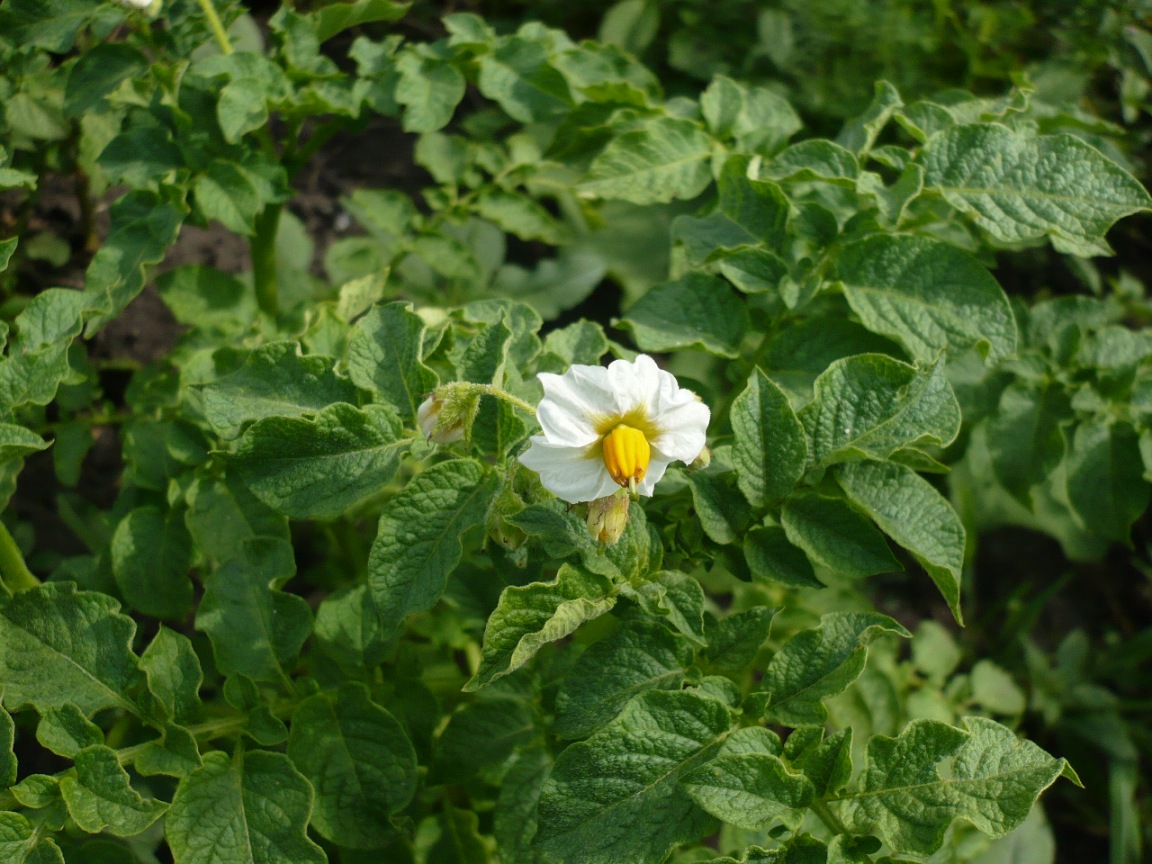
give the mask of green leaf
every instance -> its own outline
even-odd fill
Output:
[[[99,10],[101,4],[92,0],[81,0],[75,3],[64,0],[10,0],[0,12],[0,28],[13,45],[43,48],[54,53],[66,53],[73,45],[77,34]]]
[[[414,423],[418,406],[439,382],[436,374],[421,362],[424,322],[412,311],[411,304],[397,302],[374,307],[359,320],[353,328],[349,341],[347,364],[350,376],[357,386],[376,392],[395,407],[405,421]]]
[[[0,240],[0,272],[5,271],[8,267],[12,256],[18,245],[18,238],[13,237],[8,239]]]
[[[762,753],[727,753],[719,755],[681,777],[680,782],[686,792],[705,810],[723,821],[748,830],[763,830],[790,809],[807,808],[815,793],[812,783],[802,774],[793,774],[778,756]]]
[[[877,81],[874,85],[874,93],[872,102],[864,112],[848,121],[838,136],[836,143],[861,156],[868,153],[873,147],[878,136],[895,112],[903,103],[897,90],[888,81]]]
[[[890,538],[913,554],[933,579],[959,624],[963,621],[960,606],[960,588],[966,535],[962,523],[950,504],[935,488],[909,468],[898,464],[867,461],[849,463],[838,467],[837,479],[850,501],[869,515]]]
[[[449,575],[459,562],[463,552],[462,539],[467,530],[482,523],[494,490],[494,478],[480,463],[463,458],[436,464],[414,477],[403,490],[385,505],[368,562],[368,583],[386,633],[398,632],[406,615],[431,608],[443,592]]]
[[[624,200],[640,205],[668,202],[674,199],[691,199],[704,190],[711,181],[710,162],[712,139],[692,121],[670,116],[657,116],[649,119],[638,128],[630,129],[614,137],[592,162],[586,178],[576,187],[581,194],[608,199]]]
[[[215,268],[196,265],[184,265],[157,276],[156,283],[160,295],[179,323],[189,327],[231,334],[245,331],[256,318],[257,307],[253,291],[236,277]]]
[[[377,611],[376,605],[366,584],[362,584],[340,589],[324,598],[317,611],[314,632],[318,647],[344,668],[350,670],[376,667],[383,659],[388,640]]]
[[[205,417],[216,432],[225,438],[236,438],[248,423],[269,417],[296,417],[317,412],[334,403],[341,402],[355,404],[358,400],[356,387],[348,380],[337,375],[334,370],[335,359],[327,357],[301,354],[299,343],[286,341],[266,344],[250,353],[239,368],[198,389],[204,407]]]
[[[137,772],[145,776],[163,775],[182,778],[203,766],[196,740],[192,734],[184,727],[169,723],[163,725],[163,737],[139,744],[134,765]]]
[[[1046,481],[1065,455],[1065,441],[1060,425],[1072,416],[1063,384],[1056,382],[1031,382],[1018,380],[1011,383],[1002,393],[996,410],[986,421],[986,439],[996,480],[1024,506],[1031,509],[1031,488]]]
[[[855,155],[844,147],[826,139],[811,139],[791,145],[775,156],[763,169],[763,175],[775,179],[786,179],[796,182],[818,180],[846,185],[854,188],[860,172],[860,165]]]
[[[530,846],[537,830],[537,807],[543,785],[552,768],[553,762],[551,754],[546,746],[530,746],[519,751],[503,780],[495,808],[493,833],[504,864],[536,864],[537,859]]]
[[[538,738],[537,718],[532,706],[523,699],[502,698],[498,696],[466,704],[453,714],[437,740],[432,773],[433,782],[463,782],[484,768],[500,766],[521,746]]]
[[[75,771],[64,775],[60,781],[60,790],[70,814],[80,828],[89,833],[107,832],[119,836],[134,836],[147,828],[168,809],[164,802],[154,799],[144,799],[132,788],[129,776],[121,766],[114,751],[102,745],[87,747],[75,755]]]
[[[855,794],[841,796],[851,801],[847,814],[851,823],[862,832],[879,831],[895,851],[928,856],[941,847],[947,828],[959,817],[991,837],[1003,837],[1026,819],[1040,793],[1065,772],[1066,761],[1054,758],[1030,742],[1019,739],[1011,730],[987,718],[967,717],[961,730],[933,720],[913,720],[895,739],[877,735],[869,741],[866,767]],[[947,761],[947,775],[940,772]]]
[[[1017,131],[998,124],[958,125],[930,137],[922,154],[926,188],[938,191],[949,204],[967,215],[999,241],[1012,244],[1049,238],[1058,252],[1083,256],[1112,254],[1103,236],[1117,219],[1150,208],[1152,199],[1136,179],[1081,138],[1066,134],[1046,135]]]
[[[582,738],[611,721],[634,696],[645,691],[657,689],[673,690],[680,687],[692,658],[691,644],[658,624],[638,621],[626,624],[587,649],[561,683],[556,702],[555,733],[562,738]]]
[[[165,833],[175,859],[182,864],[214,864],[243,861],[247,864],[324,864],[327,860],[323,851],[306,837],[306,829],[313,802],[312,790],[307,780],[297,772],[285,755],[267,751],[239,752],[231,759],[219,751],[206,755],[203,767],[184,778],[178,787],[166,820]]]
[[[541,205],[529,196],[494,187],[485,187],[476,196],[474,206],[477,214],[495,224],[504,231],[526,240],[537,240],[553,245],[559,245],[563,234],[563,226]]]
[[[226,457],[229,466],[258,499],[278,513],[297,519],[333,519],[378,492],[395,475],[403,442],[396,441],[401,428],[391,407],[371,404],[361,409],[338,402],[308,418],[271,417],[258,421],[242,436],[234,453]]]
[[[743,496],[737,493],[731,482],[731,471],[726,478],[717,474],[697,471],[688,474],[688,481],[696,514],[705,533],[711,540],[722,545],[735,543],[744,534],[751,519],[751,511]]]
[[[700,659],[707,664],[707,668],[722,674],[738,675],[754,661],[770,632],[772,621],[779,609],[763,606],[755,607],[728,615],[706,628],[707,646]]]
[[[293,715],[287,754],[311,784],[317,795],[311,823],[321,835],[339,845],[354,848],[379,848],[394,834],[388,819],[410,803],[418,783],[416,756],[402,726],[390,713],[370,700],[367,689],[362,684],[347,684],[336,695],[317,694],[302,702]]]
[[[0,681],[4,681],[4,703],[14,708],[29,704],[41,709],[73,703],[87,716],[106,707],[137,713],[132,694],[144,683],[136,656],[129,650],[136,628],[131,618],[118,614],[119,604],[107,595],[94,592],[78,592],[74,583],[52,582],[15,594],[0,610],[0,643],[6,647],[0,654]]]
[[[805,553],[790,542],[782,528],[775,526],[755,527],[745,535],[743,545],[744,556],[753,577],[758,580],[798,587],[823,588],[823,584],[816,577]]]
[[[474,691],[522,667],[545,645],[569,635],[584,623],[608,612],[616,604],[616,596],[608,579],[568,565],[562,565],[553,583],[536,582],[523,586],[509,586],[503,590],[496,608],[489,617],[485,628],[480,664],[476,673],[463,689],[467,691]]]
[[[729,358],[738,357],[740,344],[749,325],[748,314],[744,304],[723,279],[700,272],[690,272],[680,279],[656,285],[628,310],[627,316],[618,322],[618,326],[630,330],[639,346],[644,350],[661,351],[683,348],[697,347],[716,355]]]
[[[547,121],[570,110],[573,103],[565,77],[549,62],[549,48],[538,41],[520,36],[511,36],[500,40],[495,50],[478,57],[479,74],[477,84],[481,93],[499,104],[511,118],[525,124]]]
[[[0,423],[0,461],[5,461],[23,456],[46,449],[50,445],[38,435],[25,427],[6,423]]]
[[[146,74],[148,70],[148,58],[135,47],[122,43],[116,42],[93,45],[83,52],[69,73],[64,95],[64,111],[71,118],[82,118],[85,114],[105,107],[105,98],[120,86],[123,82]]]
[[[208,634],[219,671],[226,675],[241,673],[254,680],[282,683],[287,679],[298,653],[311,631],[312,615],[307,603],[301,597],[277,590],[296,573],[292,547],[284,541],[270,538],[260,538],[245,543],[242,556],[227,563],[205,577],[205,594],[196,615],[196,628]]]
[[[198,710],[200,705],[199,690],[204,678],[199,659],[188,637],[162,625],[141,656],[140,664],[147,678],[148,688],[168,717],[177,721],[186,720]]]
[[[715,75],[700,99],[700,109],[711,131],[719,138],[734,138],[739,150],[769,155],[801,128],[802,123],[795,111],[785,99],[768,88],[747,86],[723,75]]]
[[[791,496],[785,503],[781,515],[781,524],[790,542],[804,550],[812,561],[850,579],[859,579],[878,574],[902,571],[903,567],[892,554],[883,536],[869,520],[841,499],[812,495]]]
[[[257,537],[269,537],[289,540],[288,521],[259,500],[234,476],[219,478],[209,475],[197,477],[189,487],[185,499],[189,507],[185,518],[198,555],[214,565],[241,555],[244,542]]]
[[[790,755],[793,765],[801,769],[813,784],[817,795],[827,796],[840,790],[848,783],[852,776],[852,729],[848,727],[837,731],[823,740],[818,740],[812,745]],[[823,728],[816,727],[819,734],[823,735]],[[794,732],[789,738],[789,743],[796,737]]]
[[[213,159],[193,179],[191,189],[196,211],[206,220],[217,220],[225,227],[237,233],[252,236],[256,233],[256,221],[267,206],[286,200],[287,179],[279,165],[267,171],[261,170],[262,163],[255,163],[256,168],[236,161]]]
[[[784,392],[757,367],[749,378],[744,390],[734,399],[731,410],[731,419],[734,435],[733,461],[738,473],[738,486],[753,506],[761,508],[788,495],[803,475],[808,457],[808,442],[804,429]]]
[[[343,31],[363,24],[384,21],[395,21],[403,17],[411,7],[411,2],[394,2],[394,0],[357,0],[357,2],[343,3],[339,2],[325,4],[311,14],[317,40],[324,42]]]
[[[1067,483],[1068,501],[1076,517],[1090,530],[1111,540],[1128,544],[1132,524],[1147,508],[1151,489],[1143,477],[1143,463],[1139,447],[1139,436],[1131,424],[1102,418],[1094,418],[1076,425],[1073,432],[1068,432]]]
[[[799,632],[788,640],[772,658],[765,670],[759,688],[767,694],[767,714],[774,722],[789,726],[824,723],[828,712],[821,701],[844,691],[863,671],[867,658],[867,645],[881,635],[894,634],[908,638],[912,635],[900,624],[887,616],[876,613],[830,613],[822,616],[819,627]]]
[[[81,750],[91,746],[104,744],[104,735],[100,728],[88,720],[75,704],[67,703],[60,706],[42,709],[40,720],[36,730],[37,741],[44,747],[56,754],[73,760]]]
[[[178,144],[173,140],[171,131],[161,126],[139,126],[126,129],[109,142],[98,157],[98,164],[112,181],[125,183],[135,187],[146,187],[185,167],[185,157]]]
[[[466,90],[466,81],[464,76],[443,53],[437,54],[433,48],[419,45],[400,54],[395,66],[399,75],[395,95],[396,101],[405,107],[402,120],[404,131],[427,133],[437,131],[449,123]]]
[[[710,833],[717,823],[698,809],[679,784],[679,779],[707,758],[730,728],[730,713],[722,703],[688,691],[670,692],[646,692],[629,703],[618,718],[588,740],[571,745],[560,754],[542,792],[538,812],[539,824],[535,847],[557,861],[585,864],[616,864],[623,861],[661,861],[674,846]]]
[[[868,329],[897,339],[917,362],[930,363],[944,350],[959,352],[975,345],[989,362],[1013,355],[1016,349],[1017,329],[1011,306],[996,279],[968,252],[929,238],[900,235],[875,235],[842,247],[836,262],[837,277],[842,281],[846,299]]]
[[[165,513],[155,506],[134,509],[119,523],[113,535],[110,548],[112,569],[121,593],[132,608],[159,618],[182,619],[193,606],[193,587],[189,577],[192,553],[191,538],[184,522],[183,512],[170,510]]]
[[[11,716],[0,701],[0,788],[7,789],[15,783],[18,771],[18,760],[13,749],[15,738],[15,725]],[[0,838],[4,835],[0,827]],[[4,694],[0,692],[0,699]],[[0,844],[0,849],[4,848]]]
[[[1012,678],[1010,674],[991,660],[981,659],[974,664],[970,674],[973,701],[989,712],[1014,716],[1018,716],[1023,713],[1027,705],[1026,696]]]
[[[653,578],[639,583],[623,583],[620,587],[621,594],[635,601],[646,614],[658,619],[664,619],[679,633],[698,645],[705,645],[703,616],[706,601],[702,587],[695,577],[676,571],[662,571]]]
[[[812,461],[821,466],[861,458],[886,458],[902,448],[950,444],[959,432],[961,418],[959,405],[945,376],[942,362],[919,370],[881,354],[868,354],[849,357],[834,363],[815,382],[815,399],[799,413],[810,437]]]

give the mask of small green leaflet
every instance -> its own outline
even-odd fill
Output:
[[[4,702],[13,709],[28,704],[53,708],[72,702],[88,716],[98,710],[111,707],[137,713],[132,694],[143,682],[138,659],[129,649],[136,629],[133,620],[119,613],[119,605],[112,597],[94,592],[78,592],[74,583],[49,583],[15,594],[0,610],[0,681],[4,681]],[[76,639],[76,633],[85,633],[85,639]]]
[[[46,449],[50,445],[38,435],[25,427],[6,423],[0,423],[0,461],[16,458]]]
[[[434,465],[411,480],[405,488],[385,505],[368,563],[368,584],[387,634],[397,633],[407,614],[428,610],[442,594],[449,575],[459,562],[463,552],[462,537],[469,529],[482,523],[494,490],[494,476],[486,473],[481,463],[466,459],[456,459]]]
[[[239,752],[231,759],[219,751],[206,755],[203,766],[180,781],[166,820],[166,837],[178,864],[215,864],[244,861],[248,864],[323,864],[328,860],[323,851],[307,837],[306,830],[313,799],[312,787],[283,754],[267,751]]]
[[[645,350],[663,351],[681,348],[698,347],[715,355],[731,358],[738,356],[740,344],[749,325],[747,307],[724,279],[709,274],[693,271],[678,280],[657,285],[647,292],[618,323],[632,332],[638,345]]]
[[[850,802],[847,813],[851,824],[862,833],[880,831],[895,851],[927,856],[941,847],[947,827],[959,817],[992,837],[1002,837],[1024,821],[1040,793],[1062,775],[1079,783],[1064,759],[1055,759],[1033,743],[1020,739],[1009,729],[987,718],[967,717],[961,730],[933,720],[913,720],[895,739],[877,735],[869,741],[866,768],[855,791],[839,798]],[[947,776],[942,776],[940,769],[945,760],[951,763]]]
[[[867,658],[867,644],[882,635],[893,634],[908,638],[912,635],[900,624],[887,616],[877,613],[830,613],[823,616],[819,627],[798,632],[775,653],[764,672],[759,688],[767,695],[767,715],[775,722],[790,726],[824,723],[828,714],[821,700],[844,691],[863,671]]]
[[[700,109],[711,131],[719,138],[734,138],[739,150],[769,154],[801,128],[802,122],[788,101],[771,89],[764,87],[749,87],[742,83],[722,75],[716,75],[700,98]]]
[[[436,740],[429,782],[433,784],[463,782],[485,768],[500,766],[520,747],[538,739],[540,735],[537,715],[532,705],[523,699],[505,698],[498,690],[463,706],[453,714]]]
[[[345,30],[362,24],[380,21],[394,21],[402,18],[411,7],[411,3],[397,2],[390,0],[355,0],[355,2],[338,2],[325,4],[311,14],[317,40],[322,43]]]
[[[960,605],[960,589],[966,534],[962,523],[950,504],[930,483],[905,466],[889,462],[859,461],[840,465],[835,476],[849,500],[869,515],[890,538],[913,554],[935,582],[958,623],[963,621]]]
[[[89,833],[107,832],[120,836],[132,836],[138,834],[154,822],[168,808],[164,802],[154,799],[144,799],[132,788],[129,775],[121,766],[114,751],[102,745],[93,745],[76,754],[74,772],[68,772],[60,779],[60,790],[70,814],[80,828]]]
[[[995,278],[968,252],[929,238],[900,235],[874,235],[842,247],[836,261],[836,270],[849,304],[867,328],[900,341],[915,360],[925,364],[933,362],[942,350],[959,351],[975,345],[990,362],[1012,355],[1016,350],[1017,328],[1009,300]]]
[[[303,701],[293,715],[287,755],[310,782],[317,796],[312,822],[318,833],[340,845],[355,848],[379,848],[394,834],[388,819],[406,806],[416,791],[418,777],[415,753],[401,724],[383,708],[373,702],[363,684],[348,684],[335,694],[317,694]]]
[[[944,374],[942,362],[920,370],[881,354],[867,354],[848,357],[833,363],[815,382],[815,399],[799,413],[811,442],[811,458],[818,465],[823,466],[862,457],[887,458],[901,448],[925,445],[946,445],[956,438],[960,427],[960,407]]]
[[[546,121],[571,110],[573,102],[568,85],[563,76],[549,61],[548,47],[539,40],[516,35],[499,39],[493,51],[480,55],[477,85],[483,95],[499,104],[509,116],[525,124]]]
[[[841,499],[812,495],[797,495],[786,499],[781,514],[781,524],[790,542],[804,550],[812,561],[849,578],[858,579],[881,573],[902,571],[903,567],[892,554],[881,532],[864,516]]]
[[[762,606],[755,607],[730,614],[714,623],[710,621],[706,628],[706,647],[700,659],[705,662],[710,670],[736,676],[752,663],[769,635],[772,621],[779,609]]]
[[[1017,131],[996,123],[955,126],[930,137],[921,156],[925,171],[925,186],[942,194],[947,202],[970,217],[997,240],[1012,244],[1049,238],[1058,251],[1072,255],[1087,256],[1112,254],[1103,236],[1118,218],[1152,207],[1152,199],[1136,179],[1082,139],[1068,134],[1046,135]]]
[[[712,139],[694,122],[681,118],[663,115],[648,118],[639,128],[629,129],[614,137],[593,161],[586,178],[576,187],[581,194],[608,199],[618,199],[641,205],[668,202],[676,198],[691,199],[704,190],[711,180],[709,162],[713,145]]]
[[[465,692],[476,690],[516,670],[526,664],[542,646],[567,636],[583,623],[609,611],[616,603],[615,593],[608,579],[568,565],[563,565],[552,583],[537,582],[524,586],[511,586],[504,589],[497,607],[489,617],[485,628],[480,667],[464,688]]]
[[[1096,418],[1075,426],[1074,432],[1068,430],[1067,485],[1068,500],[1075,515],[1088,529],[1110,540],[1128,544],[1132,524],[1147,508],[1150,491],[1142,476],[1143,467],[1138,434],[1131,424]]]
[[[268,343],[251,352],[237,369],[198,389],[206,418],[216,432],[225,438],[235,438],[248,423],[268,417],[295,417],[316,412],[336,402],[357,403],[357,389],[349,380],[334,373],[334,358],[302,354],[299,343],[286,341]]]
[[[792,773],[777,755],[754,753],[724,753],[682,776],[680,783],[690,796],[708,812],[725,822],[750,830],[762,830],[791,810],[806,808],[814,796],[813,784],[803,775]]]
[[[81,750],[91,746],[104,744],[104,735],[100,727],[90,722],[74,704],[68,703],[57,707],[40,709],[40,721],[37,726],[36,733],[37,741],[45,748],[68,759],[74,759]]]
[[[110,548],[112,569],[119,589],[131,608],[159,618],[182,619],[192,607],[194,598],[189,573],[192,561],[192,541],[181,510],[162,511],[155,506],[134,509],[120,523],[113,534]]]
[[[494,835],[501,854],[501,860],[507,864],[536,864],[537,858],[530,845],[537,831],[537,810],[540,793],[553,764],[551,753],[545,746],[531,746],[520,750],[502,782],[494,816]]]
[[[703,616],[706,601],[702,587],[695,577],[676,571],[661,571],[649,580],[637,583],[630,582],[620,585],[621,594],[635,601],[645,613],[659,619],[663,619],[682,635],[697,645],[705,645]]]
[[[757,368],[749,378],[746,387],[734,400],[731,411],[731,418],[735,439],[732,458],[738,473],[737,481],[741,491],[753,506],[760,508],[789,494],[804,473],[809,451],[807,436],[786,395],[773,381]]]
[[[406,421],[415,422],[416,408],[437,385],[438,377],[421,360],[424,323],[411,309],[411,304],[397,302],[373,307],[353,327],[349,341],[347,363],[351,379],[358,386],[375,392],[392,405]]]
[[[15,812],[0,812],[0,858],[13,864],[64,864],[64,860],[59,848],[50,836],[43,836],[39,830],[35,830],[24,816]]]
[[[147,677],[149,690],[167,716],[175,721],[182,721],[191,716],[200,706],[199,690],[203,679],[203,673],[198,656],[188,636],[162,626],[141,656],[141,667]]]
[[[402,122],[405,131],[425,133],[434,132],[448,124],[466,91],[466,81],[463,75],[451,62],[447,51],[436,51],[432,46],[415,45],[399,55],[395,65],[399,75],[395,96],[396,101],[405,107]]]
[[[368,405],[361,409],[338,402],[310,417],[269,417],[252,425],[238,442],[235,452],[225,457],[232,470],[260,501],[279,513],[298,519],[333,519],[374,494],[392,478],[398,465],[400,425],[392,409],[384,405]]]
[[[725,704],[689,691],[652,691],[635,698],[614,721],[586,741],[573,744],[560,754],[541,794],[535,847],[561,864],[605,864],[662,860],[675,845],[710,833],[717,823],[700,810],[679,784],[679,779],[705,760],[730,730],[731,717]]]

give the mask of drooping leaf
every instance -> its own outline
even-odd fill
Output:
[[[166,819],[166,837],[176,860],[182,864],[218,864],[223,861],[242,861],[248,864],[324,864],[327,860],[323,851],[306,836],[306,829],[313,802],[313,793],[309,783],[283,754],[267,751],[238,752],[231,760],[224,753],[217,751],[205,756],[203,767],[183,778],[178,787]]]
[[[567,636],[585,622],[606,613],[615,605],[616,598],[608,579],[568,565],[563,565],[552,583],[536,582],[523,586],[511,586],[503,590],[497,607],[489,617],[485,629],[480,665],[475,675],[464,687],[464,691],[476,690],[516,670],[526,664],[542,646]]]
[[[867,765],[855,793],[840,796],[852,802],[847,811],[852,824],[863,832],[879,831],[896,851],[928,856],[940,848],[947,828],[959,817],[991,837],[1002,837],[1025,820],[1040,793],[1063,774],[1071,778],[1064,760],[1054,758],[1032,743],[1018,738],[1011,730],[987,718],[967,717],[961,730],[933,720],[913,720],[895,739],[877,735],[869,741]],[[944,761],[951,762],[947,775],[940,772]]]
[[[89,833],[107,832],[120,836],[132,836],[138,834],[158,819],[168,808],[164,802],[153,798],[145,799],[132,788],[129,775],[119,763],[115,751],[103,745],[93,745],[76,754],[74,772],[67,773],[60,779],[60,790],[70,814],[80,828]]]
[[[851,502],[867,513],[890,538],[913,554],[933,579],[957,621],[963,623],[959,600],[965,543],[965,530],[958,516],[946,499],[929,483],[907,467],[889,462],[859,461],[839,466],[836,477]]]
[[[349,684],[333,695],[319,693],[303,701],[293,715],[287,754],[311,784],[317,796],[311,822],[320,834],[339,845],[354,848],[376,848],[385,844],[393,833],[389,819],[410,802],[418,782],[416,756],[401,724],[387,711],[372,701],[364,685]]]
[[[762,507],[789,494],[803,474],[807,463],[809,447],[805,430],[783,391],[757,367],[749,378],[746,387],[733,401],[731,418],[735,439],[733,461],[738,473],[738,486],[754,507]]]
[[[996,280],[971,254],[933,239],[903,235],[875,235],[845,246],[836,258],[837,275],[843,283],[846,299],[868,329],[897,339],[917,362],[930,363],[944,350],[959,352],[975,344],[991,362],[1014,354],[1017,340],[1016,323],[1007,297]]]
[[[391,634],[397,632],[407,614],[428,610],[439,599],[449,576],[463,554],[462,537],[468,529],[481,524],[494,490],[494,479],[477,461],[456,459],[434,465],[411,480],[403,491],[390,500],[383,510],[368,564],[368,585],[378,609],[385,632]]]
[[[1081,138],[1068,134],[1046,135],[1017,131],[995,123],[958,125],[931,136],[922,153],[926,188],[938,191],[954,207],[969,216],[995,239],[1010,244],[1049,238],[1059,252],[1083,256],[1112,254],[1103,236],[1117,219],[1152,206],[1152,199],[1136,179]]]
[[[660,861],[675,845],[708,834],[717,824],[694,803],[679,784],[679,779],[707,758],[731,725],[729,710],[720,702],[689,691],[652,691],[635,698],[614,721],[586,741],[573,744],[560,754],[541,794],[535,847],[562,864],[615,864],[622,861]]]

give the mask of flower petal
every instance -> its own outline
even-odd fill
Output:
[[[654,487],[664,475],[671,461],[653,456],[650,462],[644,478],[637,483],[637,494],[650,497],[654,494]]]
[[[530,440],[530,447],[518,457],[521,463],[539,474],[541,483],[549,492],[570,503],[591,501],[611,494],[619,488],[598,456],[587,457],[586,449],[552,444],[543,436],[533,436]]]
[[[689,391],[681,389],[675,400],[670,400],[661,406],[656,422],[661,431],[650,443],[654,450],[669,460],[678,460],[688,463],[693,461],[706,444],[706,432],[710,417],[710,410]]]
[[[614,414],[615,401],[609,384],[607,370],[602,367],[575,364],[562,375],[539,373],[538,377],[544,389],[544,395],[537,407],[537,419],[546,438],[552,444],[586,448],[600,437],[593,425],[595,417]]]
[[[647,355],[640,354],[633,363],[623,359],[614,361],[607,368],[607,378],[613,394],[615,409],[618,415],[624,415],[638,408],[646,408],[653,394],[659,391],[661,385],[660,374],[668,375],[675,387],[675,378],[668,373],[661,373],[654,360]],[[646,411],[647,416],[652,419],[651,412]]]

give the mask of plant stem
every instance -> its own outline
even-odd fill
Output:
[[[443,386],[471,392],[476,392],[502,400],[522,410],[535,417],[536,411],[534,406],[490,384],[480,384],[468,382],[453,382]]]
[[[28,568],[21,552],[10,532],[4,524],[0,521],[0,574],[9,590],[16,592],[35,587],[41,584]]]
[[[255,234],[250,244],[254,288],[259,309],[274,319],[278,313],[278,292],[276,279],[275,244],[280,218],[283,211],[283,204],[267,205],[256,219]]]
[[[209,24],[217,43],[223,54],[230,55],[234,50],[223,24],[216,11],[211,0],[197,0]]]

